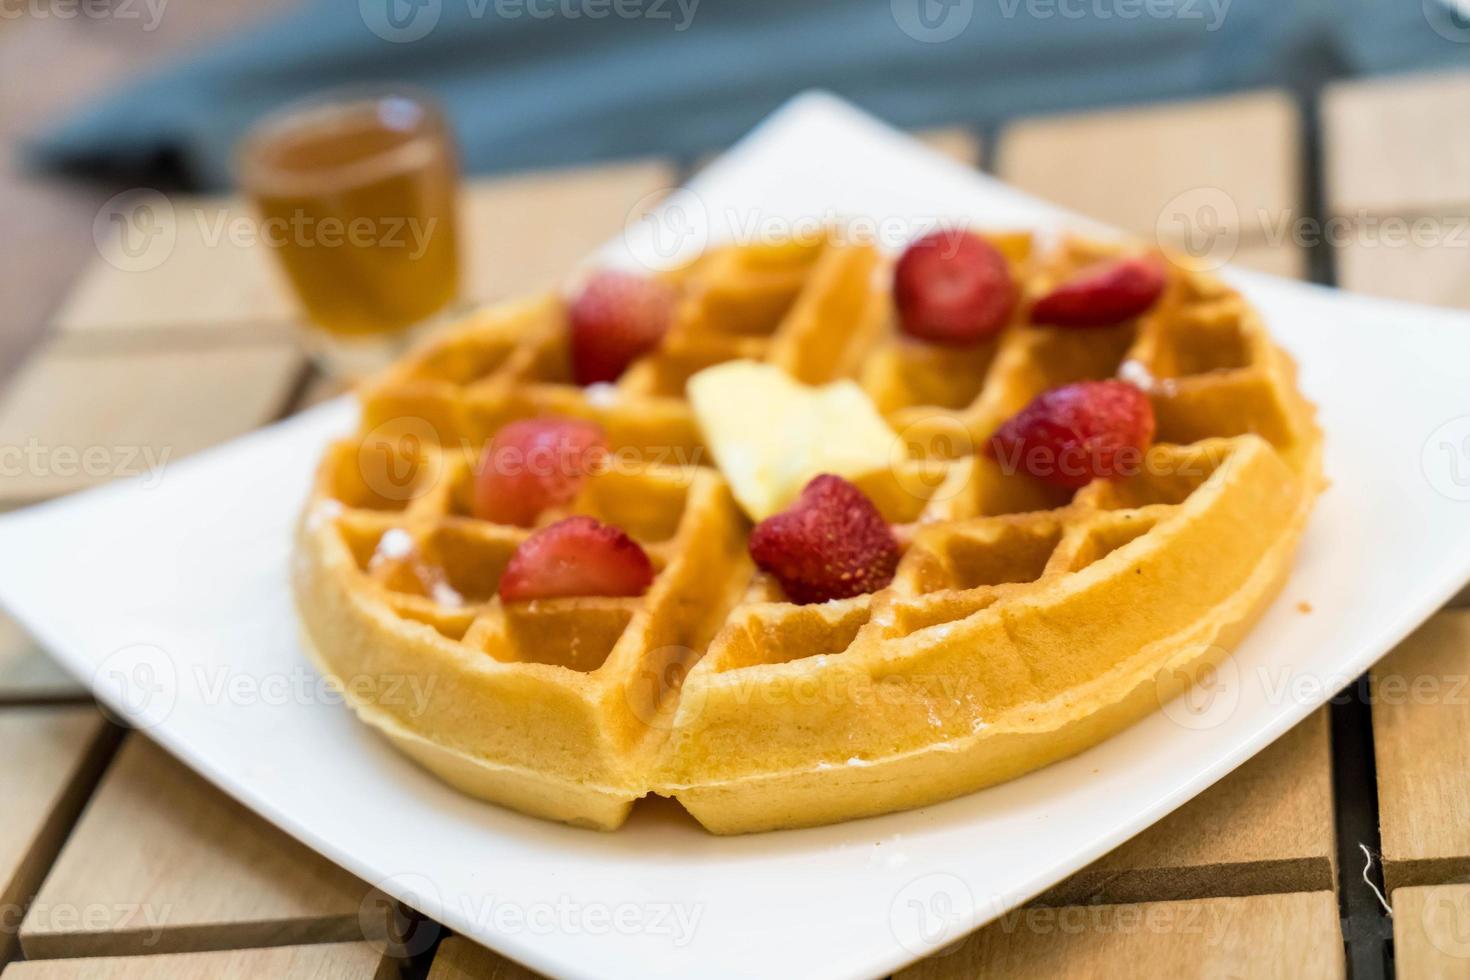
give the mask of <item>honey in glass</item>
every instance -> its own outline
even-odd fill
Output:
[[[308,346],[330,372],[352,374],[375,369],[403,349],[411,332],[451,304],[458,292],[460,274],[455,222],[457,168],[452,140],[442,114],[424,95],[397,90],[353,91],[327,95],[283,110],[260,124],[241,146],[241,182],[257,208],[260,240],[276,254],[310,319]]]

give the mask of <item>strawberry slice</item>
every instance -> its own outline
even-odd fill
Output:
[[[871,501],[855,485],[840,477],[826,473],[811,480],[792,507],[757,524],[749,539],[749,552],[758,566],[775,577],[791,601],[804,604],[854,596],[882,589],[891,582],[899,557],[899,546],[890,528]]]
[[[1149,397],[1134,385],[1114,380],[1073,383],[1043,392],[997,430],[986,445],[987,455],[997,460],[1007,472],[1023,471],[1050,484],[1068,488],[1080,488],[1096,478],[1117,479],[1140,473],[1145,452],[1155,432],[1155,417]]]
[[[574,516],[537,531],[518,545],[499,582],[499,596],[503,602],[578,596],[629,597],[642,595],[653,581],[654,569],[645,551],[620,528],[604,524],[588,516]]]
[[[897,264],[894,277],[894,298],[903,331],[919,339],[952,346],[972,346],[999,332],[1009,320],[1018,299],[1018,291],[1005,258],[993,245],[972,233],[951,229],[931,233],[909,245]]]
[[[1162,262],[1149,257],[1133,256],[1088,266],[1035,302],[1030,313],[1031,323],[1068,327],[1089,327],[1115,325],[1144,313],[1156,303],[1165,288],[1166,273]]]
[[[572,303],[569,312],[570,345],[573,376],[578,385],[615,381],[633,361],[657,347],[672,322],[676,297],[675,290],[661,281],[615,270],[605,270],[592,275]]]
[[[546,509],[567,504],[573,499],[588,475],[600,466],[608,449],[605,432],[593,422],[554,416],[515,421],[500,429],[481,455],[476,471],[472,511],[479,519],[529,528]]]

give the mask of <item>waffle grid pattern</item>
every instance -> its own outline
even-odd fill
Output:
[[[616,384],[580,389],[570,383],[563,304],[554,295],[484,312],[399,365],[363,392],[363,434],[334,448],[323,467],[315,515],[328,517],[350,559],[348,592],[372,597],[419,642],[411,624],[425,624],[442,641],[537,678],[519,697],[571,697],[586,737],[568,741],[550,767],[572,793],[590,784],[615,805],[593,818],[553,808],[547,815],[608,827],[620,822],[632,800],[651,789],[676,795],[711,829],[755,829],[741,818],[727,826],[690,798],[700,782],[761,781],[773,770],[811,771],[875,754],[872,744],[790,760],[715,763],[705,694],[740,674],[747,699],[773,683],[771,667],[813,674],[844,657],[867,665],[866,679],[845,679],[841,701],[872,682],[899,639],[937,636],[996,604],[1027,602],[1170,521],[1211,474],[1264,438],[1293,472],[1307,470],[1315,441],[1309,409],[1295,392],[1292,367],[1237,295],[1212,279],[1173,266],[1166,294],[1147,316],[1116,327],[1073,331],[1026,325],[1029,301],[1088,264],[1116,253],[1115,247],[1071,240],[1039,258],[1029,235],[994,235],[1024,289],[1014,323],[993,341],[961,352],[900,339],[893,326],[883,259],[873,247],[827,240],[719,249],[667,276],[681,296],[674,326],[659,351],[633,364]],[[810,383],[855,376],[900,435],[893,466],[858,481],[899,533],[905,552],[893,584],[882,592],[816,606],[793,606],[744,554],[747,525],[706,455],[682,389],[689,375],[731,357],[765,360]],[[647,550],[659,574],[647,595],[637,599],[575,598],[505,606],[494,596],[498,577],[527,529],[492,525],[469,516],[473,464],[487,439],[505,422],[542,413],[590,418],[607,429],[614,456],[566,509],[542,515],[542,525],[576,512],[621,526]],[[1072,498],[975,453],[989,433],[1039,392],[1067,382],[1119,376],[1146,387],[1156,407],[1160,439],[1139,475],[1118,483],[1094,482]],[[898,710],[922,714],[919,738],[960,738],[982,725],[976,691],[937,690],[933,678],[898,697]],[[914,747],[895,721],[894,753]],[[468,737],[455,752],[483,756],[480,742]],[[825,820],[764,817],[764,825]],[[470,789],[506,801],[495,788]]]

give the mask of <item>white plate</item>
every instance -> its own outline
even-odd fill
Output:
[[[321,689],[297,646],[286,581],[291,526],[324,440],[352,425],[353,408],[336,402],[167,469],[161,480],[126,482],[0,518],[0,600],[95,693],[216,784],[324,855],[457,930],[548,974],[603,977],[762,976],[850,977],[881,974],[947,943],[1103,854],[1223,777],[1362,672],[1470,578],[1470,321],[1464,316],[1241,273],[1234,276],[1303,365],[1303,385],[1321,407],[1332,488],[1321,498],[1288,587],[1222,673],[1215,689],[1177,703],[1082,756],[942,806],[817,829],[724,839],[705,834],[671,807],[641,808],[621,832],[603,835],[540,822],[461,797],[401,758]],[[937,156],[825,94],[796,99],[694,183],[659,220],[635,225],[627,243],[640,255],[700,247],[704,234],[748,227],[752,208],[771,222],[806,215],[901,219],[908,230],[940,217],[992,226],[1054,226],[1066,215]]]

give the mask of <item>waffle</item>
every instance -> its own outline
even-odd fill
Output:
[[[537,816],[608,830],[621,825],[636,800],[651,793],[675,798],[709,831],[724,834],[819,824],[925,805],[970,792],[1077,752],[1161,706],[1226,653],[1280,588],[1320,483],[1320,436],[1291,364],[1241,297],[1214,278],[1171,263],[1163,298],[1142,318],[1114,327],[1072,331],[1026,325],[1028,300],[1121,247],[1072,239],[1042,254],[1028,234],[991,235],[1024,292],[1012,325],[978,347],[956,351],[898,336],[889,293],[891,263],[873,247],[828,236],[771,245],[721,247],[666,275],[681,299],[665,342],[608,386],[570,383],[565,300],[553,294],[477,312],[363,387],[360,431],[327,451],[300,526],[293,578],[307,649],[361,716],[424,766],[467,793]],[[892,585],[876,594],[796,606],[747,557],[749,526],[709,453],[683,391],[691,374],[732,357],[770,362],[808,383],[854,377],[901,436],[890,467],[856,480],[894,528],[903,551]],[[658,574],[641,598],[580,597],[504,605],[495,595],[500,574],[528,530],[470,517],[474,462],[488,439],[507,421],[546,414],[591,418],[608,431],[612,463],[590,477],[567,508],[543,515],[541,526],[575,513],[618,525],[645,548]],[[1146,388],[1156,409],[1157,439],[1138,475],[1066,492],[1004,469],[976,448],[1034,395],[1061,383],[1118,376]]]

